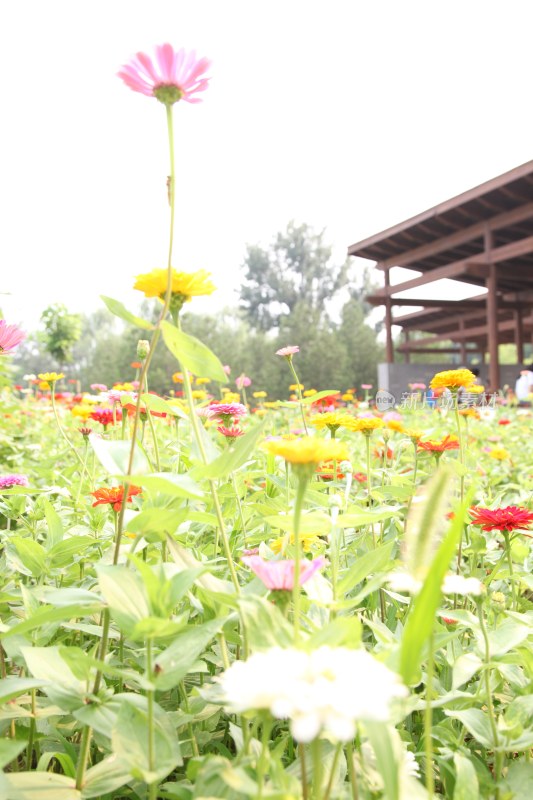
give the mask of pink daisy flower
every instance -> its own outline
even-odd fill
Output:
[[[240,403],[211,403],[207,409],[208,414],[211,418],[222,417],[241,417],[247,414],[247,407]]]
[[[242,557],[242,562],[251,568],[269,590],[274,591],[284,590],[292,591],[294,584],[294,570],[295,564],[294,560],[266,561],[258,555],[251,555]],[[322,556],[312,561],[306,560],[301,562],[300,579],[300,585],[302,585],[310,579],[315,572],[324,566],[325,560]]]
[[[246,387],[250,386],[252,382],[250,378],[243,374],[237,378],[235,382],[236,385],[239,390],[241,390]]]
[[[190,103],[202,102],[196,95],[207,88],[209,79],[205,74],[212,64],[207,58],[198,59],[194,51],[188,53],[182,48],[176,52],[169,43],[155,47],[155,54],[153,58],[142,52],[137,53],[128,64],[124,65],[117,74],[131,89],[147,96],[153,96],[168,106],[182,99]]]
[[[9,488],[13,486],[19,486],[26,487],[30,485],[28,479],[25,475],[19,474],[8,474],[0,477],[0,489],[4,489]]]
[[[19,328],[15,325],[8,325],[4,320],[0,320],[0,354],[7,353],[14,349],[27,335]]]
[[[276,351],[276,355],[284,357],[291,357],[295,354],[299,352],[299,346],[287,346]]]

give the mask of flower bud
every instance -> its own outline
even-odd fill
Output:
[[[139,340],[137,346],[137,357],[142,360],[146,359],[150,351],[150,344],[148,340]]]

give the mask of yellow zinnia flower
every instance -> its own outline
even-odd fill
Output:
[[[403,423],[399,420],[388,420],[386,423],[386,427],[390,430],[398,432],[402,432],[404,431],[404,427]]]
[[[198,385],[205,385],[211,382],[209,378],[198,377],[197,379],[196,377],[195,383]]]
[[[505,460],[510,459],[510,454],[505,448],[501,447],[496,447],[489,451],[488,455],[492,458],[498,460]]]
[[[89,405],[79,404],[81,405],[76,405],[72,407],[71,412],[73,416],[78,417],[86,421],[90,416],[92,412],[92,407]]]
[[[354,399],[354,395],[351,393],[347,392],[341,396],[341,399],[345,402],[352,402]]]
[[[299,541],[301,542],[304,552],[309,553],[318,545],[320,545],[323,541],[318,533],[299,533]],[[286,536],[282,536],[272,541],[269,545],[270,548],[274,553],[279,554],[285,545],[289,543]],[[290,544],[294,545],[294,535],[293,532],[290,536]]]
[[[348,427],[352,419],[346,412],[325,412],[316,415],[310,419],[311,424],[318,429],[322,429],[326,427],[332,431],[342,426]]]
[[[415,429],[404,429],[403,432],[408,437],[415,442],[416,442],[422,438],[423,432]]]
[[[345,426],[352,431],[360,431],[366,435],[370,435],[372,431],[385,426],[383,420],[377,417],[362,417],[358,418],[349,418],[349,424]]]
[[[38,376],[41,381],[49,383],[53,383],[63,378],[64,378],[64,374],[62,373],[49,372],[51,373],[39,373]]]
[[[299,389],[301,392],[304,388],[304,385],[302,384],[292,384],[289,386],[289,390],[292,391],[296,391]]]
[[[229,391],[224,393],[224,402],[227,403],[240,402],[240,396],[239,394],[234,392]]]
[[[258,399],[267,397],[267,392],[265,391],[258,391],[253,393],[253,397]]]
[[[192,398],[196,400],[203,400],[207,399],[207,392],[204,390],[193,390],[191,394],[192,394]]]
[[[50,385],[47,381],[40,381],[38,385],[39,390],[44,391],[48,390],[51,388]]]
[[[315,389],[308,389],[303,392],[303,396],[305,397],[309,397],[312,396],[317,393],[317,390]]]
[[[216,288],[210,280],[210,274],[204,270],[200,270],[193,273],[178,272],[172,268],[172,276],[171,291],[172,295],[179,295],[186,301],[190,301],[193,296],[210,295]],[[168,269],[154,269],[149,273],[138,275],[133,288],[144,292],[146,298],[157,297],[164,299],[168,283]]]
[[[431,389],[446,388],[456,392],[460,387],[468,388],[471,392],[471,388],[475,382],[475,375],[468,369],[460,369],[456,370],[450,370],[437,373],[431,380],[430,385]]]
[[[292,441],[282,440],[272,440],[265,443],[266,450],[271,454],[280,456],[293,465],[316,465],[325,460],[330,460],[340,461],[348,459],[349,454],[346,445],[335,440],[313,438],[315,437],[303,437]]]

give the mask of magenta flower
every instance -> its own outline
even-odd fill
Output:
[[[274,591],[284,590],[292,591],[294,584],[294,570],[295,564],[294,560],[266,561],[259,555],[251,555],[242,557],[242,562],[251,568],[269,590]],[[310,579],[315,572],[324,566],[325,560],[322,556],[312,561],[303,560],[301,564],[300,579],[300,585],[302,585]]]
[[[4,320],[0,320],[0,354],[7,353],[14,349],[27,335],[19,328],[15,325],[8,325]]]
[[[154,96],[161,102],[168,106],[182,99],[190,103],[202,102],[196,95],[208,87],[209,77],[203,77],[212,64],[207,58],[197,59],[194,51],[187,53],[183,48],[175,52],[170,43],[155,47],[155,55],[153,59],[143,52],[137,53],[128,64],[124,65],[117,74],[131,89],[147,96]]]
[[[13,486],[21,486],[26,487],[30,485],[28,479],[25,475],[19,474],[8,474],[0,477],[0,489],[9,488]]]
[[[299,352],[299,346],[287,346],[276,351],[276,355],[288,358],[295,354]]]
[[[246,387],[250,386],[252,382],[250,378],[243,374],[237,378],[235,382],[238,389],[241,390]]]

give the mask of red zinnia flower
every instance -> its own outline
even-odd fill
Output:
[[[124,495],[124,487],[122,486],[107,488],[101,488],[91,493],[97,500],[91,505],[95,506],[103,504],[110,504],[115,512],[119,512],[122,506]],[[133,496],[141,494],[142,490],[140,487],[131,485],[128,489],[127,502],[131,501]]]
[[[418,449],[433,452],[439,452],[441,453],[447,450],[459,449],[459,443],[458,438],[448,435],[439,442],[435,440],[421,441],[418,442]]]
[[[485,532],[496,530],[509,532],[518,529],[528,527],[533,521],[533,513],[527,509],[515,506],[510,506],[493,510],[485,508],[475,507],[469,509],[473,524],[480,525]]]
[[[227,438],[232,439],[237,438],[244,435],[245,431],[235,426],[231,427],[223,426],[225,425],[220,425],[217,429],[217,431]]]
[[[333,460],[327,460],[320,465],[317,469],[317,477],[325,481],[333,480],[334,476],[334,470],[333,468],[334,464]],[[337,463],[337,480],[343,480],[345,477],[345,473],[341,469],[340,463]]]
[[[113,412],[111,409],[103,408],[95,408],[89,417],[94,420],[99,422],[106,428],[109,424],[113,424]],[[122,411],[120,407],[117,407],[115,411],[115,420],[122,420]]]
[[[505,418],[501,418],[498,422],[499,425],[506,425],[510,424],[510,419]]]

